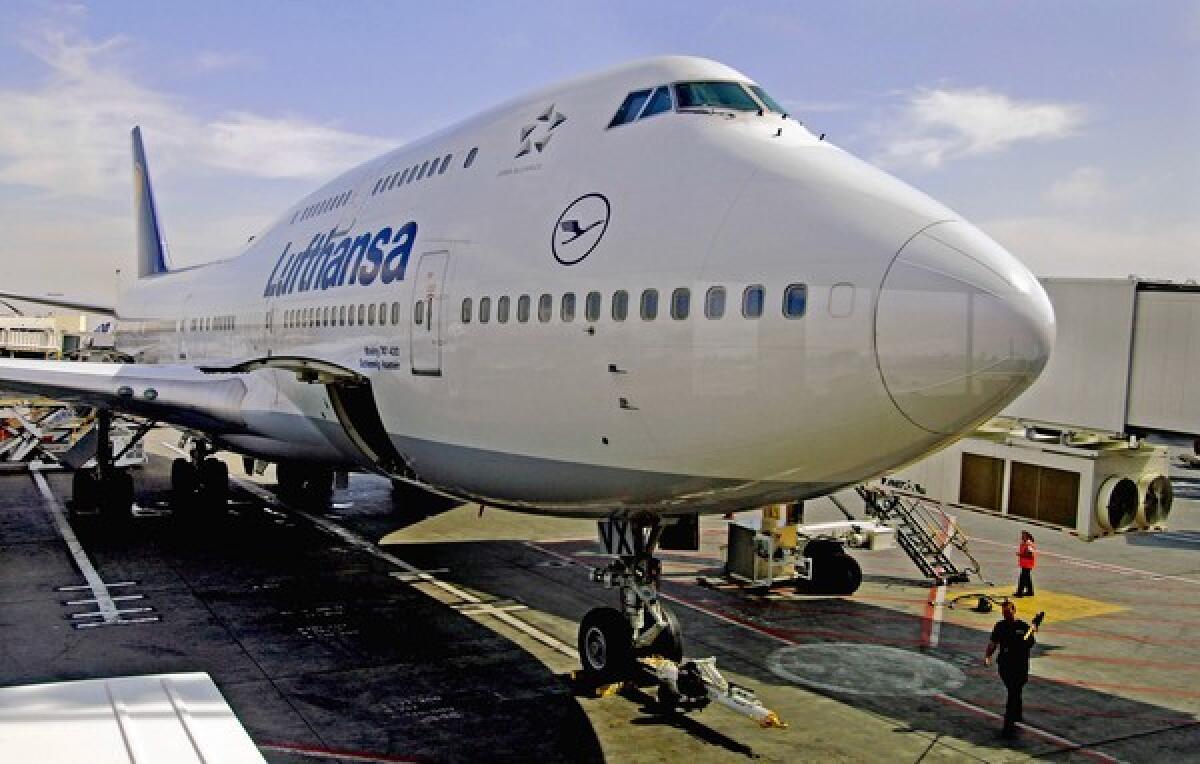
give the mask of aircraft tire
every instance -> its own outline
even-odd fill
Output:
[[[844,553],[814,560],[816,576],[813,582],[821,593],[840,595],[849,595],[857,591],[862,581],[862,573],[861,568],[855,559],[847,554]]]
[[[80,469],[73,472],[72,480],[72,500],[70,504],[70,513],[73,517],[96,509],[99,502],[99,485],[94,471],[89,469]]]
[[[132,516],[132,508],[134,496],[134,489],[132,475],[126,470],[115,470],[104,479],[98,481],[100,509],[103,515],[112,520],[129,520]]]
[[[200,488],[200,496],[205,506],[215,505],[223,507],[227,504],[230,492],[229,485],[229,472],[228,467],[223,461],[213,458],[205,458],[201,464],[199,472]]]
[[[191,505],[194,501],[199,482],[197,472],[191,461],[185,458],[177,458],[172,461],[170,477],[171,491],[171,504],[176,507],[186,507]]]
[[[578,637],[578,648],[583,669],[592,680],[603,683],[619,681],[632,675],[635,661],[632,639],[632,631],[623,613],[612,607],[601,607],[590,610],[581,621]]]

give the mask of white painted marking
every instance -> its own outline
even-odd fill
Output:
[[[943,619],[946,590],[946,585],[942,584],[937,587],[932,616],[932,624],[929,637],[929,647],[936,647],[939,645],[941,628]]]
[[[1075,566],[1125,574],[1145,576],[1153,580],[1169,580],[1200,585],[1200,579],[1187,578],[1180,576],[1159,573],[1107,563],[1102,563],[1062,554],[1039,550],[1038,555],[1043,558],[1053,558]],[[971,543],[980,543],[998,546],[1010,546],[1012,545],[977,537],[971,537]]]
[[[435,586],[469,604],[477,606],[480,611],[533,638],[556,651],[572,658],[578,658],[578,651],[549,634],[538,629],[508,613],[449,583],[436,578],[425,571],[383,550],[376,544],[321,516],[284,505],[269,491],[258,485],[232,475],[230,479],[243,489],[269,504],[286,510],[292,514],[304,518],[318,528],[375,557],[421,578],[421,581]]]
[[[73,558],[95,599],[89,602],[97,604],[105,623],[115,623],[118,619],[117,609],[106,585],[95,569],[66,518],[63,508],[53,494],[44,476],[39,471],[32,471],[33,478],[44,500],[45,507],[51,515]]]

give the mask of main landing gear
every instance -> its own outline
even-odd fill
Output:
[[[684,660],[683,630],[675,614],[662,603],[659,594],[662,567],[654,552],[663,537],[664,522],[656,517],[615,519],[600,523],[600,535],[608,553],[617,556],[607,567],[591,570],[591,581],[619,591],[620,608],[598,607],[585,614],[578,632],[578,647],[585,680],[595,686],[632,682],[647,676],[658,684],[658,702],[664,710],[696,710],[714,701],[756,720],[763,726],[784,726],[775,713],[763,707],[751,691],[728,682],[717,670],[714,658]]]
[[[198,507],[225,506],[230,496],[228,467],[225,463],[211,456],[213,450],[210,444],[195,438],[191,443],[190,458],[176,458],[171,464],[171,481],[172,505],[178,510],[190,510]]]
[[[106,410],[97,410],[96,433],[97,443],[94,467],[75,469],[72,478],[72,500],[68,511],[74,517],[98,512],[111,519],[128,519],[132,513],[134,490],[132,477],[128,470],[116,467],[116,463],[150,430],[152,423],[145,424],[139,428],[120,453],[114,455],[111,441],[112,413]]]

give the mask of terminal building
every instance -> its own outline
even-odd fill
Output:
[[[25,358],[56,359],[75,355],[80,349],[87,331],[87,318],[81,314],[36,316],[17,315],[0,316],[0,356]]]
[[[971,436],[899,473],[948,503],[1000,513],[1068,529],[1087,539],[1130,530],[1162,527],[1170,512],[1173,495],[1168,445],[1200,445],[1200,285],[1130,279],[1043,279],[1043,284],[1055,307],[1058,339],[1048,365],[1036,383],[997,418]]]

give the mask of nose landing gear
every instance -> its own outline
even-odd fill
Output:
[[[685,660],[682,627],[674,613],[662,604],[659,594],[662,564],[653,554],[662,537],[663,523],[658,517],[613,520],[600,523],[600,535],[608,553],[617,556],[607,567],[590,570],[591,580],[619,593],[621,608],[597,607],[588,612],[581,621],[577,642],[585,680],[596,686],[633,682],[646,677],[658,685],[659,706],[668,711],[689,711],[704,708],[713,700],[766,726],[785,726],[775,713],[764,707],[750,690],[728,682],[717,669],[715,658]]]

